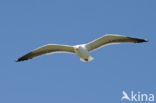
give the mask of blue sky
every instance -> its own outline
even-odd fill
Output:
[[[156,16],[155,9],[156,11],[155,0],[24,0],[0,0],[0,33],[1,37],[0,40],[1,50],[0,59],[1,63],[0,68],[0,103],[110,103],[121,102],[122,91],[124,90],[128,92],[132,91],[144,93],[152,93],[156,95],[156,85],[155,81],[156,63],[155,65],[156,57],[156,40],[155,42],[156,34]],[[128,36],[148,39],[149,43],[135,44],[124,44],[108,46],[90,54],[94,57],[94,60],[87,63],[81,62],[76,55],[62,54],[57,54],[44,56],[20,63],[16,63],[15,60],[19,57],[38,47],[51,43],[59,44],[74,45],[88,42],[104,35],[105,34],[120,34]]]

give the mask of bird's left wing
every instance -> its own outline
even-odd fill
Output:
[[[135,43],[148,42],[146,40],[137,38],[127,37],[128,36],[116,35],[111,34],[107,35],[104,35],[104,36],[93,41],[86,44],[86,46],[88,50],[88,51],[92,51],[97,49],[106,45],[112,44],[123,43]]]
[[[36,49],[29,53],[21,57],[16,60],[17,62],[26,60],[31,59],[35,57],[50,53],[59,52],[65,52],[74,53],[74,48],[72,46],[64,45],[53,44],[50,44],[46,45]]]

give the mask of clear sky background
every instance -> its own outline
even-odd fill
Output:
[[[120,103],[123,89],[128,92],[132,90],[136,92],[140,91],[142,93],[152,93],[156,95],[156,39],[156,11],[155,0],[0,0],[0,62],[0,103],[116,103]],[[76,55],[62,54],[57,54],[39,57],[28,61],[17,63],[15,61],[18,57],[22,56],[34,49],[49,43],[72,45],[86,43],[106,34],[120,34],[133,37],[148,39],[149,43],[135,44],[124,44],[108,46],[90,54],[94,57],[93,61],[86,63],[80,61]]]

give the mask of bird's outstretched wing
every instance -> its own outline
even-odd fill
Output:
[[[23,56],[16,60],[17,62],[26,60],[31,59],[35,57],[50,53],[59,52],[63,52],[74,53],[74,48],[72,46],[64,45],[53,44],[50,44],[46,45],[36,49],[29,53]]]
[[[104,36],[93,41],[86,44],[86,46],[88,50],[88,51],[92,51],[97,49],[106,45],[112,44],[125,43],[135,43],[148,42],[146,40],[142,39],[129,37],[120,35],[114,35],[110,34],[108,35],[104,35]]]

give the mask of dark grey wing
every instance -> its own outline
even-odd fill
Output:
[[[74,48],[72,46],[64,45],[51,44],[47,44],[49,45],[46,45],[42,47],[38,48],[27,54],[21,57],[16,60],[18,62],[26,60],[31,59],[35,57],[50,53],[59,52],[60,52],[74,53]]]
[[[103,37],[99,38],[98,39],[93,41],[86,44],[86,46],[88,50],[88,51],[92,51],[104,46],[111,44],[126,43],[135,43],[148,42],[146,40],[142,39],[129,37],[120,35],[114,35],[110,34],[108,35],[104,35]]]

